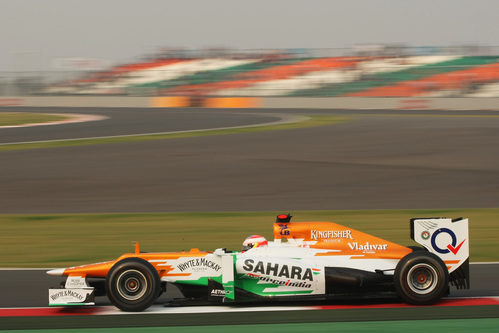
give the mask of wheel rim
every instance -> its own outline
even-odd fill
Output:
[[[414,292],[418,294],[427,294],[432,292],[437,286],[438,278],[435,268],[428,264],[421,263],[412,267],[409,271],[407,277],[407,282],[410,289]]]
[[[118,293],[125,299],[130,301],[134,301],[139,299],[144,296],[147,290],[148,285],[147,280],[143,273],[137,270],[127,270],[120,274],[116,281]]]

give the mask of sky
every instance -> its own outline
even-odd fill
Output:
[[[376,44],[403,43],[413,46],[439,46],[473,44],[499,46],[499,0],[337,0],[309,0],[305,1],[289,0],[253,0],[249,1],[229,0],[139,0],[135,1],[125,0],[0,0],[0,71],[41,70],[52,70],[53,58],[76,57],[101,59],[111,63],[124,62],[165,47],[201,48],[206,47],[227,47],[247,49],[262,48],[343,48],[361,44]]]

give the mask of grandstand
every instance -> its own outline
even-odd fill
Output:
[[[43,89],[42,94],[71,95],[139,95],[162,96],[302,96],[329,97],[333,96],[354,97],[499,97],[499,56],[459,55],[446,54],[414,55],[403,54],[393,55],[360,55],[329,57],[307,56],[303,54],[273,53],[264,52],[235,56],[231,53],[192,57],[172,56],[164,55],[145,61],[120,65],[101,72],[90,73],[78,79],[48,86]]]

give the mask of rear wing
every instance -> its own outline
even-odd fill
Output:
[[[430,252],[440,257],[447,267],[450,274],[450,282],[459,289],[469,289],[469,244],[468,219],[459,218],[455,219],[447,218],[412,218],[410,221],[412,239],[423,246]]]

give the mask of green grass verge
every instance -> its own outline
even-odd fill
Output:
[[[12,126],[29,124],[42,123],[57,121],[65,120],[70,117],[59,115],[48,114],[36,113],[14,112],[0,112],[0,126]]]
[[[64,329],[65,332],[80,333],[109,332],[107,333],[120,332],[128,333],[137,332],[153,333],[160,332],[177,332],[181,333],[200,332],[208,333],[231,332],[273,332],[277,333],[281,332],[286,333],[319,332],[379,332],[388,333],[392,332],[396,333],[403,332],[451,332],[455,333],[462,332],[495,332],[499,324],[499,318],[485,318],[483,319],[458,319],[424,320],[378,321],[350,322],[310,323],[270,324],[236,325],[207,325],[202,327],[198,326],[147,327],[111,328]],[[4,331],[7,332],[22,332],[26,333],[45,332],[60,332],[61,330],[51,329],[46,330],[22,330]]]
[[[272,240],[272,226],[276,212],[209,212],[203,213],[65,214],[43,215],[0,215],[0,264],[5,267],[58,267],[114,259],[123,253],[133,252],[132,241],[140,241],[142,251],[172,251],[189,250],[192,246],[208,251],[222,246],[231,249],[240,249],[242,241],[250,234],[260,234]],[[403,245],[415,245],[410,238],[409,219],[413,217],[435,216],[452,217],[464,216],[470,219],[470,235],[471,261],[499,261],[499,246],[497,242],[499,235],[499,208],[491,209],[402,210],[349,210],[327,211],[295,211],[293,221],[334,221]]]
[[[26,143],[16,144],[16,143],[0,145],[0,151],[6,151],[32,149],[65,147],[90,145],[132,142],[155,140],[174,139],[207,136],[259,132],[277,130],[284,130],[313,127],[337,124],[347,120],[347,117],[312,115],[301,121],[272,125],[265,125],[243,128],[224,129],[212,130],[208,129],[206,130],[176,133],[152,134],[125,136],[117,136],[105,138],[72,139],[41,142]]]

